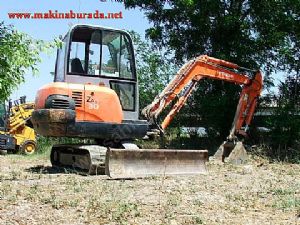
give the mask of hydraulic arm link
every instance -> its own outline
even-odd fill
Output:
[[[189,85],[184,91],[183,95],[179,97],[178,101],[176,103],[172,108],[168,114],[164,119],[161,125],[162,129],[164,129],[168,126],[175,116],[184,105],[194,89],[198,81],[197,80],[193,80]]]
[[[254,113],[257,101],[257,97],[260,95],[262,88],[262,76],[260,72],[241,67],[236,64],[204,55],[187,62],[178,72],[166,87],[154,100],[151,104],[144,108],[142,112],[150,122],[154,122],[163,110],[177,97],[179,98],[161,124],[162,129],[165,129],[183,106],[199,81],[204,78],[222,80],[240,85],[243,85],[243,87],[230,134],[228,139],[234,139],[236,134],[246,135],[247,128],[250,123]],[[255,75],[251,78],[246,75],[244,71],[250,72]],[[245,130],[241,129],[245,124]]]

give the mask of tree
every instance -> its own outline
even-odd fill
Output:
[[[140,109],[142,109],[153,101],[156,95],[160,93],[168,83],[173,75],[175,74],[175,65],[170,60],[167,56],[167,54],[151,47],[151,42],[144,40],[142,40],[140,35],[133,31],[129,31],[130,34],[133,40],[135,51],[135,56],[136,62],[137,72],[139,83],[139,98]]]
[[[207,54],[245,65],[254,68],[258,68],[263,65],[271,69],[278,69],[278,63],[283,56],[292,53],[290,48],[297,42],[299,45],[299,25],[300,3],[296,0],[264,0],[260,1],[252,0],[221,0],[217,1],[213,0],[185,0],[181,1],[175,0],[161,1],[127,0],[124,5],[129,8],[138,7],[144,10],[149,21],[153,23],[153,27],[147,30],[147,35],[159,46],[166,46],[175,51],[175,56],[178,61],[189,59],[200,54]]]
[[[35,40],[27,35],[16,30],[11,26],[5,25],[4,22],[0,22],[0,102],[2,102],[8,98],[14,89],[16,89],[19,85],[25,81],[25,73],[31,71],[34,75],[37,71],[37,65],[40,61],[39,55],[41,51],[46,51],[56,46],[60,45],[60,41],[56,40],[53,42],[46,42],[39,40]]]
[[[153,26],[146,31],[147,35],[155,44],[157,48],[166,47],[173,51],[176,61],[180,63],[201,54],[207,54],[215,57],[234,62],[242,66],[254,69],[263,68],[265,76],[265,88],[272,87],[271,73],[280,70],[293,69],[299,57],[299,36],[300,32],[299,25],[300,2],[296,0],[211,0],[170,0],[166,1],[160,0],[152,1],[146,0],[127,0],[124,5],[128,8],[141,8]],[[196,92],[194,96],[194,107],[189,109],[192,114],[198,113],[201,119],[205,120],[214,131],[222,136],[227,136],[233,116],[238,99],[238,87],[219,81],[206,81]]]
[[[300,81],[299,77],[295,76],[288,76],[285,81],[280,83],[279,88],[279,93],[276,100],[277,104],[277,108],[273,117],[268,118],[268,124],[271,129],[270,137],[270,141],[271,151],[269,152],[270,156],[280,159],[285,159],[293,161],[300,161],[300,153],[299,149],[300,145],[299,139],[300,141]]]

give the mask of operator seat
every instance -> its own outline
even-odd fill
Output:
[[[73,73],[77,73],[84,74],[84,70],[83,69],[82,64],[79,58],[74,58],[73,60],[72,58],[71,65],[71,72]]]

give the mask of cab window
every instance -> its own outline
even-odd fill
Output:
[[[85,74],[85,43],[83,42],[72,42],[71,47],[70,57],[69,64],[69,72],[77,74]]]
[[[120,77],[119,70],[120,47],[121,41],[121,36],[119,33],[107,31],[103,31],[102,48],[102,60],[101,71],[101,75],[115,77]]]
[[[110,84],[111,84],[111,88],[116,92],[119,97],[121,105],[122,105],[122,109],[126,111],[134,111],[135,109],[135,84],[133,83],[126,83],[115,81],[111,81]]]
[[[3,128],[5,124],[5,116],[6,112],[5,105],[4,103],[1,104],[0,102],[0,127]]]
[[[81,28],[79,27],[73,31],[72,40],[70,47],[68,70],[68,74],[75,74],[93,76],[99,76],[115,78],[131,79],[135,79],[134,72],[134,67],[133,54],[130,39],[125,35],[116,31],[98,30],[87,28]]]
[[[65,39],[62,43],[62,47],[57,50],[57,57],[55,73],[55,81],[64,81],[64,73],[65,56],[66,42]]]
[[[100,75],[99,70],[100,72],[100,59],[101,41],[101,35],[100,31],[96,31],[92,33],[88,53],[89,57],[88,58],[88,74],[95,75]]]
[[[133,73],[132,68],[135,66],[131,63],[133,62],[133,57],[131,53],[130,55],[130,46],[129,42],[128,37],[123,35],[122,37],[121,44],[121,50],[120,63],[120,77],[123,78],[133,79]]]

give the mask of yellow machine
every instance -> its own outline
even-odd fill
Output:
[[[9,152],[15,153],[19,151],[25,154],[33,154],[36,150],[36,138],[35,133],[30,120],[32,113],[34,109],[34,103],[26,103],[25,96],[18,100],[14,101],[14,105],[10,100],[7,108],[4,103],[1,110],[2,124],[2,128],[0,132],[0,150],[1,154],[5,154]]]

